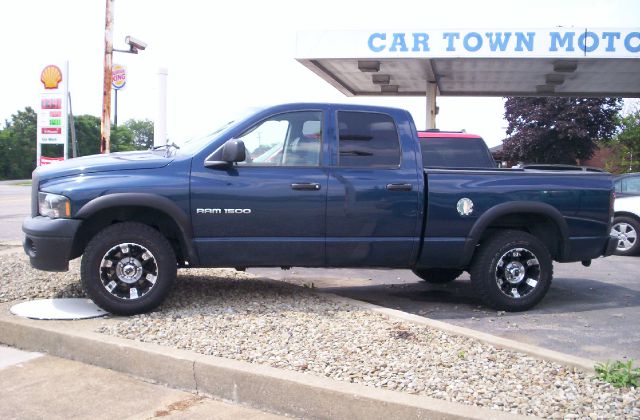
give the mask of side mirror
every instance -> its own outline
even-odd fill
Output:
[[[243,162],[246,158],[246,149],[243,140],[229,140],[219,149],[210,156],[204,163],[205,166],[214,168],[219,167],[227,167],[236,162]]]

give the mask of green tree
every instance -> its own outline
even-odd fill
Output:
[[[32,172],[36,165],[36,131],[37,115],[31,107],[26,107],[24,111],[19,111],[11,116],[10,120],[5,121],[5,127],[0,132],[0,177],[4,179],[21,179],[30,178]]]
[[[640,171],[640,107],[634,111],[624,116],[620,120],[620,132],[611,143],[619,152],[618,156],[620,169],[625,172],[633,172]]]
[[[91,155],[100,153],[100,118],[90,115],[80,115],[74,117],[74,124],[76,131],[76,137],[78,145],[78,152],[79,156]]]
[[[110,142],[111,140],[110,151],[113,152],[118,152],[131,151],[136,150],[134,143],[134,138],[133,133],[128,127],[124,126],[120,126],[116,127],[112,126],[111,131]]]
[[[147,119],[141,120],[130,119],[123,125],[126,127],[132,132],[134,145],[137,150],[141,150],[148,149],[153,147],[154,129],[154,125],[153,121]]]
[[[100,118],[90,115],[81,115],[74,118],[74,123],[76,130],[76,136],[78,144],[78,152],[80,156],[92,155],[100,153],[100,127],[101,125]],[[110,152],[132,151],[136,149],[134,142],[134,134],[126,125],[116,127],[112,125],[110,138],[111,142]]]
[[[508,97],[505,103],[505,117],[508,121],[507,136],[503,144],[503,149],[506,159],[513,162],[574,164],[579,160],[585,160],[591,158],[597,147],[596,140],[612,138],[617,129],[617,117],[622,105],[622,100],[618,98],[575,98],[553,97]]]

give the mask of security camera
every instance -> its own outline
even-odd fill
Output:
[[[136,53],[140,50],[145,50],[147,46],[146,42],[141,41],[130,36],[126,36],[125,41],[130,47],[130,52],[135,53]]]

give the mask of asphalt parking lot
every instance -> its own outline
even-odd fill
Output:
[[[0,183],[0,217],[0,241],[11,241],[22,240],[21,222],[30,214],[30,193],[31,187],[27,185],[14,185],[5,181]]]
[[[500,313],[484,307],[474,295],[466,272],[455,282],[444,285],[433,285],[422,282],[408,270],[294,269],[287,271],[276,269],[250,269],[249,272],[259,276],[301,284],[341,295],[416,314],[508,338],[599,361],[615,359],[640,359],[640,331],[637,320],[640,316],[640,258],[615,256],[596,260],[589,269],[578,263],[555,264],[554,282],[547,296],[538,306],[524,313]],[[29,212],[29,187],[1,183],[0,198],[5,205],[0,208],[0,242],[21,240],[20,224]]]

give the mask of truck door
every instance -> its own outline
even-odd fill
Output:
[[[419,195],[421,191],[417,176],[415,159],[404,159],[396,124],[390,115],[376,112],[337,111],[337,144],[333,153],[334,159],[329,176],[327,207],[327,262],[330,267],[353,266],[407,267],[414,258],[418,243]]]
[[[246,147],[247,159],[228,169],[207,168],[200,162],[194,161],[191,180],[192,216],[195,241],[203,264],[241,267],[256,266],[322,266],[325,262],[325,218],[328,172],[321,165],[324,149],[322,140],[323,111],[302,111],[276,114],[258,123],[236,138],[243,141]]]

